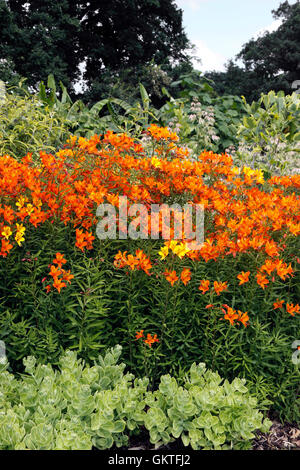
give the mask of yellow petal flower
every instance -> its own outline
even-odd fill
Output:
[[[2,234],[2,235],[6,240],[11,236],[12,232],[10,228],[10,227],[7,226],[5,227],[4,228],[1,234]]]
[[[159,254],[162,260],[166,258],[168,255],[169,251],[167,246],[163,246],[165,247],[162,247],[158,254]]]

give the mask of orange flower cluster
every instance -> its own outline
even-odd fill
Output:
[[[152,124],[148,129],[148,134],[152,136],[156,141],[160,141],[164,139],[166,140],[173,141],[178,141],[179,139],[176,133],[169,131],[167,127],[160,127],[155,124]]]
[[[267,259],[264,264],[260,267],[260,272],[265,272],[269,275],[270,275],[276,270],[277,273],[279,277],[283,280],[284,280],[290,275],[292,276],[294,272],[293,268],[292,268],[291,264],[287,265],[288,264],[279,259],[271,260],[273,259]]]
[[[214,291],[218,296],[224,291],[228,289],[228,285],[227,282],[222,282],[214,281],[213,285],[214,289]],[[199,287],[198,289],[202,291],[202,294],[204,294],[209,291],[210,281],[208,280],[202,280],[200,283]]]
[[[298,304],[295,305],[291,303],[292,304],[287,303],[286,308],[288,313],[289,313],[293,316],[295,316],[295,313],[300,313],[300,305]]]
[[[209,152],[202,153],[197,162],[182,156],[182,149],[174,147],[175,136],[166,129],[152,125],[147,132],[157,142],[168,141],[174,156],[171,160],[162,158],[161,151],[157,152],[155,158],[150,159],[143,155],[144,149],[126,134],[118,135],[108,131],[103,137],[95,136],[88,140],[81,137],[71,137],[65,148],[53,155],[41,152],[39,165],[33,165],[29,154],[20,162],[8,156],[0,157],[0,224],[1,256],[7,256],[14,243],[6,238],[7,234],[5,227],[13,227],[15,223],[25,222],[36,227],[50,219],[58,219],[66,224],[70,223],[77,229],[76,245],[80,250],[91,249],[93,240],[91,229],[98,221],[95,215],[97,206],[106,201],[117,204],[119,194],[127,197],[129,202],[161,203],[172,194],[177,195],[189,194],[190,202],[203,205],[209,217],[209,228],[205,241],[200,250],[187,252],[186,257],[207,261],[230,255],[235,256],[239,253],[255,251],[263,252],[269,257],[278,259],[283,249],[283,237],[276,236],[279,231],[291,238],[300,235],[300,202],[296,193],[300,188],[300,176],[274,177],[265,184],[261,172],[248,169],[240,170],[232,166],[232,158],[225,154],[219,155]]]
[[[59,293],[63,287],[66,287],[66,282],[71,283],[71,281],[74,277],[69,270],[67,271],[62,268],[62,265],[68,261],[64,257],[64,255],[60,253],[56,253],[56,257],[53,259],[53,263],[50,267],[49,275],[53,278],[53,283],[52,285]],[[51,285],[49,283],[45,288],[48,293],[51,289]],[[42,282],[46,280],[45,277]]]
[[[236,323],[234,322],[239,322],[243,324],[246,328],[248,326],[249,316],[248,317],[248,312],[244,312],[244,313],[239,310],[235,310],[228,306],[229,305],[224,304],[223,307],[222,311],[224,314],[224,319],[229,321],[232,326]]]
[[[79,248],[82,251],[84,251],[84,248],[91,250],[93,247],[92,243],[95,238],[92,234],[91,232],[84,232],[83,230],[77,229],[76,230],[76,241],[75,246]]]
[[[115,256],[114,260],[114,264],[116,268],[122,268],[128,266],[132,271],[137,270],[142,270],[148,275],[150,275],[150,271],[152,267],[149,257],[144,254],[142,250],[138,249],[135,256],[131,254],[127,255],[127,251],[123,252],[119,251]]]
[[[75,246],[82,251],[92,249],[95,240],[96,212],[98,205],[107,201],[117,207],[120,196],[126,196],[129,204],[137,201],[147,206],[177,200],[187,201],[194,205],[202,204],[205,209],[206,222],[204,243],[199,250],[188,250],[183,240],[179,242],[170,241],[161,249],[160,256],[163,260],[176,254],[179,259],[185,258],[195,262],[205,262],[246,254],[261,260],[255,275],[257,284],[264,290],[278,276],[280,281],[284,281],[294,274],[296,267],[286,260],[286,245],[300,235],[300,175],[281,177],[276,176],[265,182],[261,171],[234,167],[232,159],[228,154],[217,155],[212,152],[204,152],[195,160],[191,160],[187,151],[175,145],[178,137],[167,129],[152,125],[147,130],[148,137],[153,140],[151,159],[146,155],[147,149],[125,134],[116,134],[110,131],[102,136],[94,136],[89,139],[71,136],[65,147],[54,155],[40,152],[39,161],[33,163],[30,153],[20,161],[8,156],[0,156],[0,256],[7,257],[10,252],[26,243],[24,231],[48,223],[60,223],[70,226],[76,234]],[[138,249],[135,255],[119,252],[115,257],[114,263],[116,267],[127,267],[131,270],[142,270],[149,275],[152,268],[151,259]],[[52,273],[56,289],[60,290],[68,280],[61,267],[54,263]],[[179,276],[174,269],[167,269],[163,273],[172,286],[179,281]],[[213,281],[214,292],[219,295],[228,288],[227,282]],[[192,277],[190,271],[186,268],[180,273],[180,279],[186,286]],[[242,271],[238,276],[240,285],[248,283],[251,273]],[[199,289],[204,294],[210,290],[210,281],[202,279]],[[148,235],[151,234],[151,214],[149,214]],[[297,312],[297,306],[290,305],[291,314]]]
[[[266,285],[270,284],[269,283],[269,281],[265,276],[260,273],[259,273],[256,275],[257,283],[262,289],[265,289]]]
[[[147,334],[147,336],[145,340],[144,338],[144,343],[148,345],[151,349],[152,345],[156,342],[159,342],[159,339],[157,338],[157,334],[155,334],[152,336],[151,334]],[[136,340],[137,340],[144,337],[144,330],[139,330],[141,331],[136,332]]]
[[[167,270],[163,273],[167,281],[173,286],[179,279],[175,270],[170,271],[168,270]],[[191,278],[191,273],[190,269],[186,268],[184,268],[181,273],[180,276],[180,278],[183,284],[186,286],[189,282]]]
[[[299,313],[300,315],[300,305],[298,304],[295,305],[291,303],[287,303],[286,306],[286,311],[293,316],[295,316],[295,313]],[[282,307],[285,302],[286,301],[277,299],[276,302],[273,303],[274,310],[283,308]]]

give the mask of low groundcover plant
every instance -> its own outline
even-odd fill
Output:
[[[0,380],[0,449],[65,450],[91,449],[93,446],[99,449],[109,449],[114,444],[118,447],[126,446],[132,432],[139,433],[143,425],[150,431],[150,440],[158,447],[180,437],[185,445],[191,444],[193,449],[208,449],[249,448],[257,430],[268,431],[270,423],[257,408],[257,400],[250,396],[244,380],[236,379],[230,384],[227,380],[223,381],[219,375],[206,369],[204,364],[193,364],[182,386],[178,386],[176,379],[168,375],[162,377],[157,391],[147,392],[148,378],[136,379],[129,373],[124,373],[125,364],[117,364],[122,349],[119,345],[100,357],[92,367],[77,359],[76,352],[67,351],[61,358],[58,371],[50,365],[37,364],[33,356],[24,360],[25,373],[18,379],[6,370],[7,365],[1,365]]]

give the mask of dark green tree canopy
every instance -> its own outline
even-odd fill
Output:
[[[87,61],[86,78],[95,77],[102,66],[114,69],[144,65],[152,59],[157,63],[161,64],[172,59],[186,59],[184,51],[188,46],[188,40],[183,30],[182,23],[182,11],[176,8],[173,0],[125,0],[91,0],[88,7],[82,7],[83,19],[81,23],[81,48],[85,50]]]
[[[281,4],[277,10],[272,12],[275,19],[283,19],[281,26],[274,32],[267,32],[256,40],[253,39],[244,45],[237,57],[242,59],[246,70],[255,71],[267,78],[271,79],[281,73],[285,73],[285,78],[290,87],[293,81],[300,77],[300,4],[298,0],[295,4],[290,4],[286,1]]]
[[[116,71],[128,67],[144,66],[152,60],[158,64],[179,62],[189,60],[186,52],[189,42],[182,25],[182,12],[172,0],[92,0],[85,2],[74,0],[0,0],[0,62],[6,61],[14,65],[15,72],[28,78],[28,84],[34,85],[52,73],[69,88],[80,75],[80,63],[85,62],[84,78],[89,86],[100,77],[104,70]]]
[[[27,78],[29,85],[34,85],[39,81],[46,78],[53,71],[57,79],[63,81],[68,87],[77,76],[81,56],[78,37],[80,28],[80,23],[77,16],[77,8],[74,2],[66,0],[55,1],[51,0],[31,0],[27,2],[16,0],[4,1],[0,0],[0,20],[1,24],[0,39],[0,60],[11,60],[17,73]]]

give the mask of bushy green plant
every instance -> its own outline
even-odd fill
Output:
[[[262,415],[256,408],[256,400],[250,397],[243,381],[237,379],[231,385],[226,381],[221,385],[221,377],[206,370],[203,364],[192,366],[183,388],[178,386],[176,380],[168,376],[162,377],[159,390],[153,393],[147,392],[148,378],[135,379],[132,374],[124,373],[125,364],[117,364],[122,348],[116,345],[90,367],[77,358],[76,353],[68,351],[60,358],[58,371],[51,366],[38,364],[33,356],[24,360],[25,372],[19,380],[6,370],[7,366],[0,365],[0,449],[59,450],[75,450],[96,448],[101,449],[111,448],[114,444],[118,447],[127,446],[130,433],[134,432],[138,433],[144,424],[150,432],[151,442],[156,444],[172,442],[173,437],[181,437],[185,445],[191,444],[193,448],[249,447],[256,430],[267,432],[271,423],[267,420],[262,421]]]
[[[65,140],[69,134],[68,126],[70,123],[62,116],[58,114],[48,106],[43,106],[37,96],[24,91],[22,95],[14,93],[6,93],[2,83],[0,105],[0,155],[6,154],[20,158],[29,152],[35,155],[41,150],[46,151],[55,151]]]
[[[179,81],[172,83],[171,87],[180,84],[183,88],[179,98],[174,99],[166,89],[163,90],[168,99],[167,103],[160,108],[157,115],[162,125],[171,127],[179,136],[182,143],[191,149],[194,157],[199,155],[204,149],[216,152],[223,152],[231,146],[238,144],[237,135],[237,130],[242,118],[245,113],[243,101],[240,97],[231,95],[218,97],[207,80],[199,77],[197,81],[188,75],[182,77]]]
[[[54,114],[65,120],[67,130],[73,134],[88,138],[96,134],[104,134],[108,129],[117,132],[126,132],[131,135],[138,136],[142,130],[146,128],[150,120],[157,120],[155,116],[157,112],[153,106],[150,107],[150,99],[147,92],[141,82],[139,85],[140,99],[133,104],[122,99],[110,96],[95,103],[90,107],[81,100],[77,100],[73,102],[67,91],[66,87],[60,82],[60,87],[61,91],[59,95],[53,75],[49,75],[47,82],[47,88],[42,81],[39,85],[39,90],[37,96],[43,105],[50,108]]]
[[[28,357],[24,362],[26,373],[18,380],[1,365],[0,380],[0,448],[5,449],[58,450],[56,449],[69,450],[90,449],[94,446],[100,449],[110,448],[114,443],[119,447],[128,444],[128,430],[132,431],[142,424],[144,419],[145,395],[149,379],[134,379],[133,374],[124,373],[125,364],[117,364],[122,348],[117,346],[103,356],[92,366],[85,365],[81,360],[77,360],[76,353],[68,351],[60,359],[59,370],[55,370],[49,365],[37,364],[34,357]]]
[[[90,107],[81,100],[72,101],[65,86],[61,82],[59,92],[53,76],[49,75],[47,83],[40,82],[38,93],[32,95],[23,83],[8,94],[2,94],[5,98],[0,107],[0,114],[3,118],[0,130],[0,153],[5,153],[15,156],[25,155],[27,152],[54,151],[72,134],[88,138],[96,134],[104,134],[108,129],[118,132],[124,132],[136,137],[152,122],[171,127],[178,133],[182,143],[190,148],[196,157],[204,150],[223,151],[232,145],[237,146],[236,134],[243,112],[243,105],[241,99],[235,96],[217,97],[213,89],[207,80],[193,74],[186,74],[170,85],[170,89],[181,89],[180,96],[175,100],[164,87],[163,92],[167,102],[159,109],[154,108],[148,93],[143,85],[139,84],[140,98],[133,104],[121,99],[110,97],[104,98]]]
[[[195,156],[199,155],[204,149],[220,152],[233,145],[237,146],[237,129],[244,113],[244,105],[241,98],[234,96],[218,97],[212,87],[209,80],[205,79],[198,73],[182,74],[179,79],[171,84],[168,88],[171,92],[176,91],[177,98],[173,98],[169,91],[163,87],[162,92],[167,102],[159,109],[155,108],[148,93],[143,84],[139,84],[139,97],[134,103],[112,96],[102,99],[89,108],[82,100],[72,101],[64,85],[60,83],[61,97],[58,97],[57,87],[53,75],[48,75],[47,88],[42,81],[39,86],[38,97],[44,105],[50,107],[52,111],[65,120],[70,132],[85,137],[90,137],[95,134],[104,133],[109,129],[118,132],[125,132],[136,137],[152,122],[159,123],[163,126],[170,126],[179,136],[182,143],[190,148]]]
[[[269,173],[276,171],[281,173],[284,171],[290,171],[299,168],[300,134],[299,130],[300,124],[300,100],[298,94],[286,95],[282,92],[275,93],[273,90],[266,94],[262,94],[260,100],[249,105],[243,97],[246,113],[238,129],[239,145],[235,154],[235,159],[238,164],[243,163],[250,165],[254,168],[262,168]]]
[[[150,439],[153,444],[167,443],[173,438],[181,438],[185,446],[190,445],[194,450],[205,449],[247,449],[251,447],[251,441],[255,436],[254,431],[259,430],[266,432],[270,429],[271,422],[267,419],[263,419],[262,413],[258,411],[256,398],[251,397],[243,379],[236,378],[230,384],[227,380],[223,382],[219,374],[206,369],[205,364],[199,364],[193,363],[181,387],[175,378],[168,375],[162,377],[157,391],[148,394],[146,401],[149,407],[145,420],[145,425],[150,433]]]

